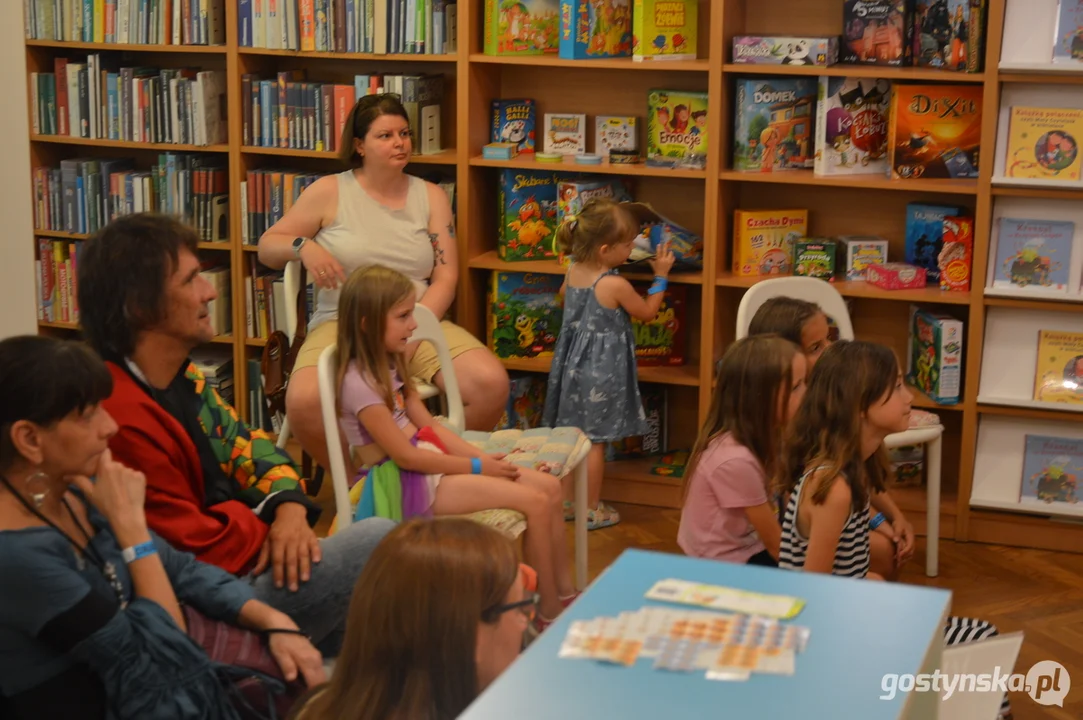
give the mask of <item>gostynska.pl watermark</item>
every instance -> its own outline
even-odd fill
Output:
[[[992,673],[945,673],[938,670],[924,674],[887,674],[883,676],[880,699],[889,700],[895,698],[898,693],[921,692],[937,692],[945,700],[958,692],[1025,692],[1037,703],[1044,706],[1055,705],[1063,707],[1064,698],[1070,690],[1071,682],[1068,671],[1056,661],[1044,660],[1033,665],[1027,673],[1007,673],[997,666]]]

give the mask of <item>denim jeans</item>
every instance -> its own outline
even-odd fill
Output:
[[[322,560],[312,566],[310,580],[293,592],[286,587],[276,588],[270,567],[259,576],[247,576],[257,599],[290,616],[304,632],[312,638],[314,644],[325,657],[337,657],[343,642],[347,613],[352,593],[362,569],[376,546],[394,525],[392,521],[380,518],[369,518],[352,524],[333,535],[321,540]]]

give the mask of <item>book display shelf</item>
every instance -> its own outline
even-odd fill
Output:
[[[503,262],[497,252],[498,184],[502,169],[557,170],[528,156],[505,160],[483,158],[482,147],[490,142],[492,100],[533,97],[540,122],[544,112],[644,116],[650,88],[707,92],[708,152],[704,169],[670,169],[641,165],[559,165],[559,170],[626,177],[636,198],[705,239],[703,270],[677,273],[670,280],[686,287],[687,358],[683,366],[641,368],[642,383],[666,388],[668,446],[690,448],[710,402],[714,363],[736,335],[736,312],[743,293],[757,280],[732,273],[733,217],[736,209],[809,208],[809,236],[876,235],[889,239],[889,256],[902,258],[906,206],[914,201],[965,206],[976,221],[969,292],[943,292],[932,287],[888,292],[859,281],[834,283],[848,301],[856,337],[890,345],[906,365],[910,304],[935,308],[965,322],[963,392],[959,404],[943,405],[916,391],[914,405],[937,413],[944,426],[941,537],[1070,551],[1083,547],[1083,529],[1059,520],[1082,516],[1080,511],[1020,501],[1024,435],[1044,435],[1080,439],[1078,404],[1031,401],[1039,329],[1083,332],[1079,285],[1083,262],[1083,184],[1025,181],[1005,176],[1007,126],[1012,105],[1083,108],[1083,65],[1054,66],[1026,33],[1051,46],[1058,0],[988,0],[984,71],[963,74],[919,67],[752,65],[730,63],[732,39],[739,35],[838,35],[842,30],[842,0],[701,0],[698,8],[697,59],[639,63],[627,58],[573,61],[553,56],[484,55],[483,0],[460,0],[457,6],[457,46],[447,55],[304,52],[238,46],[238,3],[226,1],[224,46],[119,45],[27,40],[28,71],[52,73],[56,56],[78,59],[91,51],[113,56],[122,64],[225,70],[228,135],[223,143],[204,147],[32,135],[32,165],[56,167],[60,160],[85,156],[134,157],[137,169],[151,166],[162,151],[216,153],[227,170],[230,196],[228,241],[202,245],[200,251],[230,268],[233,328],[245,328],[244,282],[255,246],[243,244],[239,195],[248,171],[280,167],[321,174],[339,170],[331,152],[244,146],[241,76],[305,69],[309,80],[344,83],[365,72],[443,74],[442,153],[416,157],[413,172],[441,171],[454,180],[460,276],[454,319],[482,339],[486,337],[487,296],[493,271],[559,273],[557,261]],[[735,77],[788,76],[860,76],[903,82],[969,84],[983,89],[981,146],[996,153],[983,156],[978,179],[889,179],[881,175],[817,176],[810,170],[752,174],[735,170],[732,161]],[[1016,292],[993,286],[999,218],[1073,219],[1078,235],[1068,274],[1074,284],[1066,293]],[[605,499],[665,507],[679,507],[681,478],[651,474],[651,460],[626,460],[607,463]],[[215,340],[231,346],[237,369],[258,355],[263,341],[235,331]],[[925,489],[922,485],[893,492],[920,532],[924,532]],[[547,374],[548,358],[506,359],[508,370]],[[235,397],[247,398],[249,379],[242,370],[235,377]],[[38,230],[37,238],[79,241],[86,236]],[[42,332],[71,333],[73,323],[41,322]]]

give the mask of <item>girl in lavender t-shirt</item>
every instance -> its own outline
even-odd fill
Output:
[[[768,485],[775,468],[783,429],[797,409],[804,394],[807,362],[797,345],[774,335],[744,338],[729,347],[720,364],[715,391],[707,418],[688,462],[678,543],[687,555],[739,563],[777,565],[780,540],[780,527],[774,495]]]

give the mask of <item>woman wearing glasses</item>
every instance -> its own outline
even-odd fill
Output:
[[[298,354],[287,390],[286,404],[290,427],[305,450],[321,465],[327,468],[327,454],[319,400],[316,367],[321,351],[336,340],[339,287],[356,267],[378,264],[397,270],[415,282],[418,301],[442,319],[454,300],[458,278],[458,259],[452,211],[447,194],[437,185],[405,173],[412,152],[411,130],[406,110],[396,96],[387,94],[362,97],[346,119],[339,158],[351,169],[321,178],[304,190],[287,213],[259,238],[259,261],[275,270],[298,258],[319,290],[304,344]],[[501,363],[470,333],[448,321],[443,322],[463,400],[467,428],[491,431],[504,410],[510,381]],[[428,343],[408,348],[411,374],[420,380],[443,386],[436,353]]]
[[[459,517],[408,521],[393,529],[376,548],[356,584],[347,620],[346,638],[330,683],[314,690],[307,701],[294,709],[294,720],[384,720],[391,718],[450,720],[460,715],[475,698],[507,668],[520,652],[524,633],[536,609],[536,595],[524,591],[524,578],[511,541],[492,528]]]

